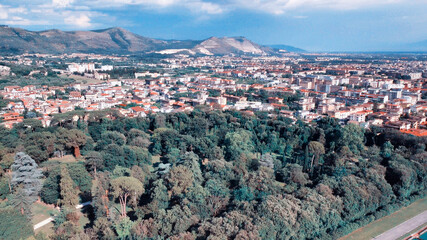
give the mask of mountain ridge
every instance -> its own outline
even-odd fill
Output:
[[[267,46],[262,46],[242,36],[236,37],[212,37],[202,40],[163,40],[141,36],[120,27],[115,27],[84,31],[63,31],[59,29],[51,29],[39,31],[31,31],[20,28],[16,28],[5,26],[0,26],[0,53],[50,53],[54,54],[67,53],[101,53],[124,54],[149,53],[156,53],[165,54],[186,52],[187,53],[205,55],[216,55],[239,54],[264,55],[275,53],[275,50]]]

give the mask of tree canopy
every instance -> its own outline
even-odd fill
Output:
[[[341,126],[336,119],[326,118],[309,123],[289,119],[276,114],[229,111],[224,112],[199,108],[191,112],[151,114],[143,118],[123,118],[112,112],[71,113],[60,115],[51,127],[42,128],[34,120],[10,129],[0,128],[0,196],[8,208],[23,209],[30,204],[24,196],[40,196],[43,202],[64,206],[56,217],[53,238],[58,239],[296,239],[337,239],[359,227],[388,214],[420,198],[425,197],[427,184],[427,138],[408,135],[398,131],[373,127],[366,130],[354,125]],[[65,211],[81,201],[92,201],[92,207],[87,207],[89,223],[82,228],[79,224],[79,211]],[[9,212],[16,222],[23,222],[28,214],[17,211]],[[77,154],[81,151],[82,156],[68,162],[60,157],[66,154]],[[34,187],[44,178],[40,192]],[[10,182],[10,171],[13,177]]]

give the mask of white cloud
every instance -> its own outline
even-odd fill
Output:
[[[41,25],[41,21],[44,25],[74,27],[82,28],[97,27],[104,27],[124,23],[125,19],[118,23],[114,18],[114,13],[111,17],[103,13],[107,10],[122,10],[130,8],[134,11],[142,10],[175,12],[179,12],[186,9],[195,16],[196,19],[209,19],[213,16],[220,14],[227,13],[231,14],[240,10],[246,10],[269,14],[280,15],[285,14],[295,18],[305,18],[307,11],[320,11],[325,9],[336,11],[359,9],[366,9],[401,4],[397,6],[426,4],[427,0],[312,0],[30,0],[0,0],[0,20],[4,23],[14,25]]]
[[[91,19],[85,14],[81,14],[78,16],[77,16],[74,14],[64,18],[64,23],[67,25],[76,26],[82,28],[87,28],[92,26]]]
[[[143,8],[150,9],[168,9],[172,10],[178,7],[183,7],[194,13],[205,13],[213,15],[223,13],[225,7],[230,4],[228,2],[216,3],[215,1],[199,0],[95,0],[91,1],[80,2],[83,5],[89,6],[93,9],[100,9],[98,10],[113,8],[129,6],[139,6]]]
[[[81,5],[78,1],[82,0],[48,0],[48,2],[40,0],[34,0],[32,1],[25,1],[24,5],[22,1],[16,1],[16,5],[14,5],[15,1],[8,2],[8,5],[4,5],[0,4],[0,19],[2,23],[14,26],[43,25],[58,26],[67,29],[67,28],[74,29],[78,28],[81,29],[86,29],[90,27],[98,27],[107,24],[107,25],[115,19],[114,17],[109,17],[101,12],[93,11],[85,5]],[[102,22],[102,24],[95,23],[98,22]]]
[[[29,25],[44,25],[48,24],[48,22],[44,20],[32,20],[19,17],[12,17],[9,20],[5,21],[5,24],[12,25],[31,26]]]
[[[52,6],[58,8],[65,8],[71,6],[74,2],[74,0],[52,0]]]
[[[229,2],[233,7],[235,9],[244,8],[264,12],[270,13],[278,15],[283,14],[292,10],[307,10],[320,9],[343,10],[365,9],[368,8],[386,5],[398,4],[399,3],[404,3],[404,0],[253,0],[249,1],[245,0],[230,0]],[[426,0],[414,0],[413,3],[418,2],[427,2]]]
[[[289,0],[285,7],[290,9],[307,7],[310,8],[322,8],[339,9],[346,10],[362,8],[366,8],[374,6],[395,4],[403,1],[401,0]]]
[[[13,8],[9,6],[1,5],[0,3],[0,19],[8,19],[12,13],[26,13],[27,11],[27,9],[22,7],[19,7]]]
[[[224,10],[222,6],[209,2],[191,2],[186,4],[186,6],[194,12],[201,12],[209,14],[220,14],[224,12]]]
[[[13,13],[21,13],[19,14],[27,13],[28,9],[27,11],[27,8],[22,7],[19,7],[15,8],[10,8],[9,7],[8,12]]]
[[[4,6],[0,5],[0,19],[7,19],[8,17],[8,13],[6,9],[5,10]]]
[[[99,9],[103,8],[120,7],[128,5],[137,5],[151,7],[169,7],[173,5],[177,5],[178,3],[182,3],[187,1],[179,0],[93,0],[91,1],[82,1],[81,4],[90,6],[94,8],[99,8]]]
[[[132,5],[155,9],[181,7],[187,8],[192,12],[204,13],[212,15],[240,9],[246,9],[278,15],[283,14],[292,10],[305,10],[322,9],[343,10],[362,9],[385,5],[390,5],[400,3],[405,3],[405,0],[86,0],[76,0],[79,5],[89,7],[92,9],[106,9],[114,7],[122,7]],[[412,3],[427,3],[427,0],[411,0]],[[68,1],[72,0],[64,0]]]

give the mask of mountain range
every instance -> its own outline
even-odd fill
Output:
[[[279,52],[273,48],[259,45],[243,37],[213,37],[203,40],[162,40],[140,36],[122,28],[117,27],[99,30],[83,31],[63,31],[55,29],[42,31],[33,31],[5,26],[0,26],[0,53],[51,53],[55,54],[68,53],[101,53],[124,54],[149,53],[166,54],[174,54],[183,53],[193,55],[214,55],[239,54],[262,55],[271,54]],[[298,49],[288,46],[286,47],[291,50]]]

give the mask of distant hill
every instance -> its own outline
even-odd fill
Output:
[[[243,37],[212,37],[205,40],[162,40],[145,37],[135,34],[122,28],[112,28],[88,31],[63,31],[55,29],[42,31],[29,31],[24,29],[5,26],[0,26],[0,53],[53,53],[57,54],[64,53],[111,53],[122,54],[145,53],[172,54],[182,53],[196,55],[214,55],[239,54],[264,55],[276,52],[272,48],[259,45]],[[289,51],[298,50],[300,49],[287,46]]]
[[[284,50],[288,52],[295,52],[299,53],[303,52],[307,52],[306,50],[302,49],[287,45],[269,45],[267,46],[273,49],[282,50]]]
[[[96,53],[106,52],[113,53],[124,53],[146,51],[155,49],[167,45],[169,42],[139,36],[121,28],[113,28],[91,31],[63,31],[55,29],[35,32],[18,28],[0,27],[0,51],[5,52],[11,51],[20,53],[24,52],[47,53],[69,53],[73,52]]]
[[[403,48],[404,50],[408,51],[412,51],[427,52],[427,40],[425,40],[423,41],[417,42],[405,45]]]

